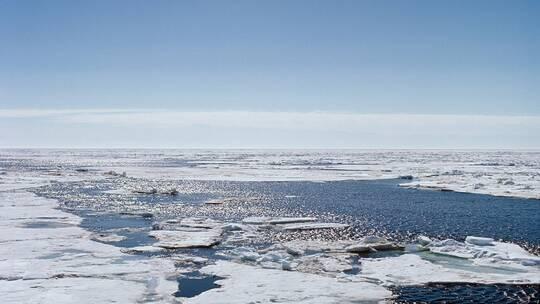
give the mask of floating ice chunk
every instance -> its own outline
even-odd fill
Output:
[[[178,267],[178,265],[193,264],[198,264],[196,265],[204,264],[208,262],[208,259],[203,257],[192,256],[186,255],[175,255],[174,257],[175,263]]]
[[[254,262],[258,261],[261,257],[261,255],[254,250],[255,249],[244,247],[237,247],[233,249],[225,252],[218,253],[218,255],[224,256],[228,258],[231,258],[243,261]]]
[[[471,248],[473,247],[468,246],[464,243],[451,239],[448,239],[440,241],[435,241],[430,243],[429,246],[430,251],[435,253],[448,255],[467,259],[476,257],[474,256],[479,253]]]
[[[361,253],[370,252],[374,250],[368,245],[363,243],[359,243],[361,244],[354,244],[347,247],[344,249],[348,252],[355,253]]]
[[[373,251],[395,250],[399,249],[403,249],[403,247],[396,244],[390,242],[384,238],[375,236],[366,236],[360,242],[351,245],[345,248],[347,252],[357,253],[361,253]]]
[[[540,265],[540,257],[530,254],[526,250],[515,244],[496,242],[491,239],[475,237],[469,237],[467,242],[460,242],[453,240],[434,241],[428,247],[431,252],[468,259],[477,265],[487,265],[494,267],[513,269],[523,269],[523,266],[533,266]],[[474,244],[478,242],[480,245]]]
[[[429,245],[432,241],[429,237],[421,235],[416,238],[416,239],[419,244],[423,246],[425,246]]]
[[[473,259],[471,264],[471,260],[461,259],[454,259],[426,252],[416,254],[406,254],[394,257],[371,259],[362,259],[362,270],[359,275],[361,278],[373,280],[374,279],[382,281],[386,285],[414,285],[423,284],[431,282],[447,282],[480,283],[491,284],[500,283],[521,284],[525,283],[536,284],[540,283],[540,269],[536,266],[525,266],[516,264],[508,263],[508,261],[498,260]]]
[[[254,224],[256,225],[265,224],[272,218],[268,217],[247,217],[242,220],[243,223],[248,224]]]
[[[251,227],[249,226],[237,223],[228,223],[224,225],[223,224],[222,229],[225,231],[246,231],[251,230]]]
[[[283,230],[287,230],[291,231],[296,230],[306,230],[327,229],[340,229],[349,227],[349,225],[347,224],[335,223],[307,223],[305,224],[290,224],[280,226]]]
[[[488,238],[471,236],[467,236],[465,241],[470,244],[481,246],[489,246],[494,245],[493,242],[495,241],[491,238]]]
[[[414,252],[428,251],[429,249],[426,247],[419,244],[406,244],[404,248],[404,251],[409,253]]]
[[[203,228],[209,229],[218,228],[222,225],[221,223],[212,219],[206,218],[185,218],[180,220],[179,225],[182,227]]]
[[[334,276],[345,271],[351,270],[353,266],[350,259],[352,255],[341,253],[336,254],[334,253],[319,253],[303,256],[302,256],[294,261],[297,263],[296,270],[303,272],[317,274],[323,274],[327,275],[330,274]]]
[[[246,224],[253,224],[260,225],[265,224],[270,225],[285,224],[296,223],[300,223],[313,222],[317,220],[317,218],[311,217],[247,217],[249,218],[244,218],[242,222]]]
[[[154,246],[170,249],[203,247],[211,247],[218,244],[221,240],[222,230],[217,228],[211,229],[201,229],[191,228],[184,230],[156,230],[149,232],[149,235],[159,240]]]
[[[378,302],[391,297],[391,292],[382,287],[375,284],[364,282],[354,282],[340,281],[334,278],[327,277],[311,274],[273,269],[267,269],[225,261],[219,261],[214,265],[207,266],[201,269],[203,273],[226,278],[215,282],[222,288],[212,289],[192,298],[184,299],[182,303],[189,304],[207,303],[222,304],[269,303],[273,302],[286,303],[316,303],[320,304],[341,303]]]

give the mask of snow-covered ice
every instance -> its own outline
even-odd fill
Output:
[[[521,151],[335,151],[127,151],[38,151],[2,150],[0,172],[0,293],[3,303],[173,303],[178,300],[172,295],[177,289],[176,275],[180,272],[192,271],[204,265],[200,273],[219,276],[219,287],[182,301],[186,303],[247,303],[251,302],[308,303],[355,303],[359,301],[383,301],[391,296],[389,285],[412,285],[437,282],[540,284],[540,258],[517,245],[479,236],[468,236],[464,241],[431,239],[420,236],[413,244],[397,244],[376,236],[367,236],[363,239],[343,241],[299,240],[274,243],[265,248],[236,245],[270,227],[269,231],[290,234],[297,230],[346,228],[346,223],[320,222],[316,217],[252,217],[236,222],[190,217],[164,220],[145,210],[129,212],[138,217],[152,218],[156,221],[149,235],[157,239],[155,244],[121,249],[105,243],[121,241],[124,237],[112,232],[92,233],[80,228],[81,218],[57,209],[57,201],[38,197],[23,189],[61,182],[106,179],[125,181],[131,178],[221,180],[305,180],[316,181],[402,178],[402,187],[435,189],[540,199],[540,153]],[[160,253],[171,254],[177,248],[211,247],[220,244],[225,248],[216,254],[228,260],[218,260],[178,254],[163,258]],[[141,196],[178,195],[176,188],[146,188],[137,194],[122,184],[122,188],[103,191],[109,195]],[[225,203],[250,200],[245,198],[225,198],[205,201],[215,210]],[[372,258],[363,253],[396,249],[405,249],[384,257]],[[21,170],[8,166],[9,161],[24,162],[30,167],[54,169]],[[168,161],[179,165],[169,167]]]
[[[35,150],[0,150],[1,157],[8,160],[24,161],[33,166],[56,164],[60,166],[89,169],[89,172],[51,172],[51,177],[58,174],[73,178],[89,178],[91,172],[125,172],[131,177],[158,179],[235,180],[245,181],[270,180],[286,181],[295,180],[309,180],[313,181],[378,179],[408,177],[403,179],[402,187],[435,189],[540,199],[540,151],[473,151],[441,150],[290,150],[279,151],[247,150],[120,150],[81,150],[73,151]],[[18,173],[0,168],[7,175],[0,175],[0,188],[9,187],[11,176]],[[20,178],[17,183],[21,185],[31,177],[19,173]],[[111,177],[122,177],[118,174]]]
[[[175,271],[174,264],[169,260],[147,258],[135,260],[120,252],[119,248],[109,245],[92,241],[90,233],[75,225],[80,223],[80,218],[56,209],[57,201],[40,198],[28,192],[0,192],[0,291],[3,303],[131,303],[139,302],[170,303],[175,300],[171,295],[178,289],[175,280],[169,278]],[[33,228],[27,224],[38,221],[42,226],[44,222],[69,224],[66,226],[51,225],[47,228]]]
[[[391,292],[380,286],[366,282],[352,282],[342,281],[335,278],[297,272],[272,269],[264,269],[259,267],[225,261],[218,261],[215,265],[205,266],[201,271],[208,274],[219,276],[225,278],[216,282],[222,287],[216,289],[212,289],[192,298],[183,300],[185,304],[212,303],[234,304],[257,303],[318,303],[322,304],[329,303],[341,303],[378,302],[391,297]]]
[[[221,239],[222,230],[217,228],[210,229],[202,228],[187,228],[180,230],[157,230],[149,232],[150,236],[159,240],[154,246],[170,249],[206,247],[210,247],[219,243]]]

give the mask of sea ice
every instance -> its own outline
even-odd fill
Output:
[[[59,228],[34,228],[25,223],[41,222],[66,223],[80,223],[81,219],[76,216],[56,209],[57,201],[37,197],[32,193],[20,192],[0,192],[0,283],[0,293],[2,297],[2,303],[52,303],[56,304],[69,303],[170,303],[175,300],[172,295],[177,289],[177,282],[168,279],[175,272],[174,263],[165,259],[151,259],[147,258],[133,259],[120,252],[120,248],[90,240],[92,234],[76,226],[47,226]]]
[[[375,236],[366,236],[360,241],[349,246],[345,248],[347,252],[357,253],[361,253],[375,251],[394,250],[401,249],[405,248],[389,241],[384,238]]]
[[[215,282],[221,287],[212,289],[192,298],[184,299],[183,303],[187,304],[210,303],[217,304],[274,303],[314,303],[323,304],[373,302],[381,302],[391,297],[391,292],[380,286],[366,282],[353,282],[341,281],[335,278],[297,272],[272,269],[266,269],[254,266],[225,261],[217,261],[215,265],[210,265],[199,270],[206,274],[219,276],[225,278]]]
[[[250,217],[242,219],[242,223],[249,224],[261,225],[265,224],[270,225],[285,224],[294,223],[298,223],[313,222],[317,220],[317,218],[311,217]]]
[[[156,230],[149,232],[150,236],[158,239],[158,242],[153,245],[156,246],[169,249],[204,247],[211,247],[221,242],[222,229],[218,228],[207,229],[205,228],[196,228],[186,227],[185,229],[179,230]]]

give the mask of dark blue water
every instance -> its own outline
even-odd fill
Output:
[[[359,237],[368,233],[382,234],[394,239],[406,239],[422,233],[431,237],[463,239],[468,235],[482,236],[516,242],[526,246],[533,251],[537,250],[540,240],[540,200],[499,197],[485,195],[399,188],[400,180],[315,182],[240,182],[218,181],[178,181],[172,182],[148,181],[137,179],[112,179],[108,181],[58,184],[37,189],[38,194],[56,198],[71,208],[84,208],[92,210],[111,210],[115,212],[141,210],[155,214],[157,219],[193,216],[207,216],[226,220],[237,221],[247,216],[315,216],[325,220],[351,224],[353,229],[344,235]],[[102,192],[127,186],[163,189],[175,188],[180,192],[178,196],[137,194],[128,195],[110,194]],[[210,198],[224,198],[239,197],[239,202],[210,206],[202,204]]]
[[[177,279],[179,286],[179,290],[175,294],[175,296],[180,297],[193,297],[206,291],[210,289],[216,288],[220,287],[214,283],[218,280],[222,279],[221,277],[204,275],[197,271],[187,273]]]
[[[530,304],[535,303],[540,303],[539,285],[517,285],[495,284],[486,285],[482,284],[465,284],[447,283],[443,284],[435,283],[422,286],[411,286],[394,288],[394,292],[397,296],[394,303],[405,304],[443,303],[448,304],[469,304],[484,303],[488,304],[505,303],[526,303]]]
[[[278,205],[283,204],[303,210],[312,210],[317,214],[332,213],[352,217],[352,221],[382,230],[392,231],[403,234],[411,233],[416,234],[422,233],[435,236],[450,237],[461,239],[467,235],[476,235],[516,241],[524,241],[534,244],[540,244],[540,200],[535,200],[499,197],[486,195],[398,188],[396,179],[385,181],[347,181],[320,183],[299,182],[295,183],[265,183],[261,191],[275,197],[282,197],[286,195],[295,195],[299,197],[276,199]],[[261,186],[251,183],[246,188],[254,191]]]

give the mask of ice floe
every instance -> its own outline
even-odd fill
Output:
[[[344,249],[348,252],[357,253],[361,253],[377,251],[394,250],[403,249],[404,247],[394,243],[390,242],[384,238],[375,236],[367,236],[358,242],[348,246]]]
[[[431,242],[428,246],[429,250],[434,253],[452,256],[471,260],[476,265],[499,267],[510,269],[528,269],[527,266],[532,266],[540,269],[540,257],[530,254],[526,250],[515,244],[498,242],[488,238],[474,237],[468,236],[465,242],[459,242],[451,239]]]
[[[153,225],[154,230],[149,232],[149,236],[156,238],[158,241],[154,246],[170,249],[186,248],[205,247],[210,247],[220,243],[224,231],[221,223],[209,219],[195,218],[184,218],[186,219],[174,220],[169,220],[162,223],[157,223]]]
[[[214,246],[220,242],[222,231],[218,229],[190,228],[180,230],[158,230],[149,232],[149,236],[159,239],[155,246],[171,249],[185,248],[208,247]]]
[[[242,220],[243,224],[264,225],[274,225],[276,228],[281,229],[286,231],[303,230],[330,229],[335,229],[346,228],[350,225],[339,223],[324,223],[316,222],[318,218],[312,217],[249,217]]]
[[[72,224],[81,222],[79,217],[56,209],[57,201],[39,198],[29,192],[0,192],[0,291],[3,303],[131,303],[139,302],[170,303],[176,300],[172,295],[177,289],[177,283],[169,278],[175,271],[173,262],[163,259],[140,258],[136,260],[120,252],[119,248],[109,245],[92,241],[90,233]],[[46,228],[32,228],[24,223],[38,222],[69,223],[69,226],[50,226]]]
[[[342,281],[335,278],[297,272],[272,269],[266,269],[254,266],[225,261],[219,261],[214,265],[203,267],[200,272],[225,278],[216,282],[221,288],[212,289],[192,298],[184,299],[183,303],[187,304],[208,303],[240,304],[251,303],[318,303],[322,304],[331,303],[381,302],[391,297],[391,292],[380,286],[366,282],[352,282]]]

